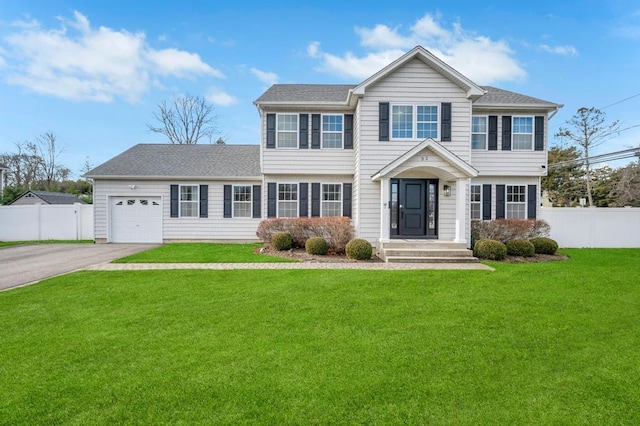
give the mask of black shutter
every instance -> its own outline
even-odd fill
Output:
[[[536,219],[537,201],[537,185],[528,185],[527,196],[527,219]]]
[[[312,183],[311,185],[312,189],[311,216],[315,217],[320,216],[320,183]]]
[[[353,114],[344,114],[344,149],[353,149]]]
[[[170,217],[177,218],[179,215],[179,185],[170,185]]]
[[[511,126],[512,122],[511,120],[511,116],[502,116],[502,150],[507,151],[511,150]]]
[[[490,184],[486,184],[482,186],[482,220],[491,220],[491,208],[492,188]]]
[[[232,216],[232,185],[224,185],[224,190],[223,217],[225,218],[231,218]]]
[[[535,128],[534,149],[537,151],[544,151],[544,116],[535,116]]]
[[[497,150],[498,142],[497,144],[498,137],[497,139],[498,131],[498,125],[497,116],[488,116],[488,150]]]
[[[320,149],[320,138],[321,134],[320,132],[321,122],[321,118],[320,114],[312,114],[312,127],[311,125],[312,138],[311,149]]]
[[[308,217],[308,183],[299,183],[299,217]]]
[[[266,125],[267,129],[266,136],[267,137],[266,144],[266,148],[276,148],[276,114],[271,113],[266,115]]]
[[[389,102],[380,102],[379,105],[379,141],[389,141]]]
[[[199,214],[200,218],[207,218],[208,216],[208,185],[200,185],[200,187]]]
[[[268,191],[268,210],[267,217],[276,217],[277,213],[277,183],[267,183]]]
[[[505,219],[505,210],[506,206],[505,193],[506,190],[505,185],[496,185],[496,219]]]
[[[441,106],[442,111],[441,112],[441,136],[440,141],[451,141],[452,119],[452,103],[442,103]]]
[[[260,218],[262,217],[261,208],[261,185],[253,185],[252,190],[252,198],[253,210],[252,214],[253,218]]]
[[[300,114],[299,119],[299,149],[308,149],[308,114]]]
[[[351,219],[352,213],[352,183],[343,183],[343,216],[350,217]]]

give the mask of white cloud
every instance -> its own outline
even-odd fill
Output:
[[[544,44],[540,45],[540,47],[543,50],[547,52],[560,55],[577,56],[578,52],[576,48],[572,46],[568,45],[560,46],[551,46]]]
[[[224,106],[228,106],[236,104],[239,100],[237,98],[219,89],[215,88],[210,88],[206,95],[205,99],[215,105]]]
[[[421,45],[460,72],[479,84],[491,84],[497,81],[507,81],[518,80],[526,77],[526,73],[513,56],[513,52],[506,41],[493,39],[464,30],[460,24],[456,23],[447,28],[440,24],[437,17],[427,14],[415,22],[406,33],[402,33],[400,27],[392,28],[382,24],[376,25],[372,28],[355,28],[356,32],[360,38],[360,44],[369,51],[360,56],[350,52],[339,55],[323,52],[318,41],[308,45],[307,52],[309,56],[320,60],[320,70],[325,72],[362,80],[372,75],[416,45]]]
[[[267,84],[270,85],[276,84],[278,80],[278,76],[276,73],[272,72],[266,72],[256,68],[252,67],[251,69],[250,67],[250,72],[258,78],[258,79]]]
[[[154,49],[147,43],[144,32],[131,33],[125,30],[116,30],[106,27],[92,28],[88,19],[79,12],[74,12],[73,19],[60,18],[61,28],[47,29],[38,24],[17,26],[20,30],[6,37],[6,60],[11,65],[6,78],[7,83],[23,86],[34,92],[72,100],[109,102],[118,97],[134,103],[153,84],[157,84],[158,77],[170,76],[183,78],[201,75],[224,77],[222,73],[205,63],[197,54],[175,49]]]

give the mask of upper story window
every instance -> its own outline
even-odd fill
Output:
[[[512,133],[512,150],[533,150],[533,136],[534,132],[533,127],[533,117],[529,116],[513,116]]]
[[[278,208],[277,217],[298,217],[298,184],[293,183],[291,184],[282,184],[278,184]]]
[[[472,124],[471,149],[480,149],[484,150],[487,149],[487,116],[472,116]]]
[[[470,220],[481,220],[481,185],[470,185]]]
[[[321,216],[325,217],[330,216],[342,216],[342,184],[322,184],[322,189]]]
[[[525,219],[526,217],[526,186],[522,185],[506,185],[506,218]]]
[[[423,139],[430,138],[437,139],[438,135],[439,121],[438,106],[422,105],[391,105],[391,139]]]
[[[298,148],[298,114],[277,114],[277,148]]]
[[[199,193],[199,185],[180,185],[180,190],[179,217],[198,217]]]
[[[342,148],[343,140],[343,115],[322,115],[322,148]]]
[[[239,185],[237,186],[233,186],[233,217],[251,217],[252,213],[252,187],[249,185]]]

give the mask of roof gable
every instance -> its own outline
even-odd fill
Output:
[[[9,205],[13,204],[20,199],[25,198],[35,198],[39,199],[47,204],[73,204],[75,203],[86,204],[84,201],[72,194],[68,193],[30,190],[20,196],[12,201]]]

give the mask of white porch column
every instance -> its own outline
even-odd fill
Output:
[[[466,214],[467,198],[466,194],[467,188],[467,178],[461,178],[456,180],[456,193],[455,226],[455,235],[454,242],[459,243],[467,243],[466,234]]]
[[[390,237],[390,210],[389,206],[390,200],[390,178],[382,178],[380,186],[380,239],[383,241],[389,241]]]

